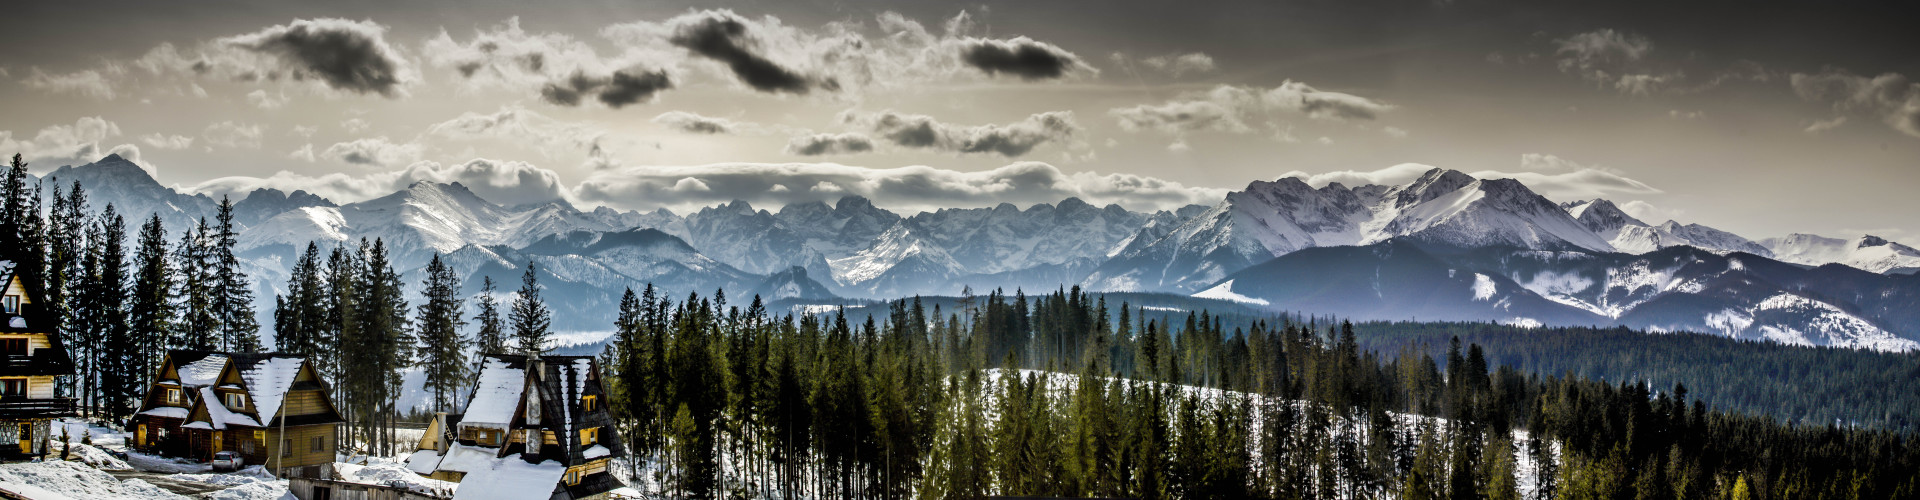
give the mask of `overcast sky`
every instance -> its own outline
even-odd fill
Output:
[[[414,180],[460,181],[498,203],[564,199],[585,207],[685,210],[740,198],[762,207],[860,194],[897,210],[1054,202],[1069,196],[1141,210],[1210,203],[1253,180],[1299,175],[1318,183],[1404,182],[1430,166],[1522,180],[1557,202],[1606,196],[1648,221],[1703,223],[1758,239],[1797,231],[1849,237],[1864,232],[1920,243],[1920,98],[1917,13],[1812,3],[1772,8],[1747,2],[1641,2],[1145,1],[891,2],[865,1],[628,2],[607,0],[525,6],[515,2],[38,2],[9,6],[8,40],[0,49],[0,152],[25,154],[38,173],[117,152],[149,168],[162,183],[216,195],[268,186],[307,190],[344,203],[385,194]]]

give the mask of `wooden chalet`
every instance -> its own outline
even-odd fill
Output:
[[[555,500],[610,498],[609,492],[624,486],[609,472],[609,461],[626,453],[607,407],[607,397],[593,356],[530,356],[483,354],[476,383],[464,413],[439,415],[424,434],[416,452],[406,461],[409,468],[423,476],[461,483],[454,498],[464,500],[549,498]]]
[[[128,424],[132,447],[166,456],[209,459],[218,451],[240,452],[248,465],[261,465],[284,476],[321,476],[335,460],[336,426],[344,421],[329,398],[330,388],[305,358],[277,353],[240,354],[189,350],[170,350],[155,376],[140,410]]]
[[[15,441],[14,445],[0,446],[0,460],[21,460],[46,455],[53,421],[65,417],[76,416],[74,398],[56,397],[56,380],[75,374],[74,365],[62,342],[52,313],[43,307],[40,290],[30,289],[15,270],[15,261],[4,251],[0,251],[0,280],[4,281],[4,293],[0,295],[0,439]]]

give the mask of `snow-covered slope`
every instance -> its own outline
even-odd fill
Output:
[[[1603,239],[1613,241],[1624,228],[1631,226],[1649,226],[1647,224],[1621,210],[1617,205],[1607,199],[1594,199],[1584,201],[1562,204],[1563,208],[1583,226]]]
[[[1636,254],[1651,252],[1663,248],[1678,246],[1690,246],[1720,253],[1740,252],[1771,257],[1774,253],[1764,246],[1735,234],[1698,224],[1683,224],[1670,220],[1658,226],[1628,226],[1621,228],[1611,242],[1618,251]]]
[[[1463,248],[1506,246],[1540,250],[1567,250],[1612,251],[1611,245],[1571,217],[1566,211],[1513,179],[1475,179],[1455,171],[1443,171],[1436,169],[1409,185],[1387,195],[1390,202],[1381,206],[1373,224],[1365,228],[1367,233],[1361,243],[1371,243],[1401,237],[1423,242]]]
[[[1782,261],[1808,265],[1817,265],[1837,263],[1876,273],[1912,274],[1920,270],[1920,250],[1872,235],[1866,235],[1850,240],[1795,233],[1781,238],[1768,238],[1760,242]]]

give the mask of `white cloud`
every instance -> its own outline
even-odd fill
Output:
[[[121,132],[116,123],[97,117],[81,117],[71,125],[54,125],[39,129],[31,139],[17,139],[12,131],[0,131],[0,151],[20,154],[29,161],[41,160],[60,161],[93,161],[115,150],[122,150],[133,146],[123,145],[107,148],[102,144],[110,138],[121,136]]]
[[[1817,74],[1795,73],[1790,76],[1791,86],[1802,99],[1831,105],[1837,111],[1875,116],[1894,129],[1910,136],[1920,137],[1920,83],[1912,83],[1903,74],[1889,73],[1869,77],[1840,70],[1828,70]]]
[[[1226,190],[1186,186],[1178,182],[1129,174],[1067,173],[1042,162],[1021,162],[989,170],[968,172],[919,166],[880,169],[825,163],[736,163],[693,166],[630,166],[597,171],[573,189],[574,197],[583,202],[639,209],[657,207],[686,208],[739,199],[766,205],[808,201],[832,201],[845,194],[863,195],[880,205],[907,210],[928,210],[946,207],[982,207],[1001,203],[1051,203],[1073,196],[1095,204],[1118,203],[1136,209],[1175,208],[1193,203],[1215,203]],[[776,190],[774,186],[809,186],[813,188]],[[706,189],[689,190],[694,180]],[[817,189],[825,183],[833,188],[824,191]]]
[[[221,121],[209,125],[202,133],[203,142],[208,145],[210,150],[212,146],[228,148],[239,148],[256,149],[260,147],[266,126],[256,124],[244,124],[231,121]]]
[[[141,136],[141,140],[150,146],[161,149],[177,150],[190,148],[195,138],[182,135],[171,135],[155,133]]]
[[[1391,126],[1383,127],[1383,132],[1390,137],[1398,139],[1399,138],[1406,138],[1409,134],[1406,130],[1396,127]]]
[[[1632,200],[1618,205],[1621,210],[1638,219],[1651,224],[1659,224],[1668,220],[1678,220],[1685,212],[1684,210],[1659,207],[1641,200]]]
[[[1843,116],[1828,119],[1815,121],[1804,129],[1805,132],[1815,134],[1821,133],[1836,129],[1843,125],[1847,122],[1847,117]]]
[[[309,143],[303,145],[301,148],[289,153],[288,158],[304,161],[309,163],[319,161],[313,145]]]
[[[468,112],[449,120],[430,126],[426,134],[456,140],[478,141],[483,140],[507,140],[524,142],[536,147],[546,158],[555,158],[566,153],[580,153],[586,155],[590,163],[600,166],[610,165],[614,163],[603,144],[608,134],[599,128],[579,123],[563,122],[517,106],[509,106],[488,114]]]
[[[339,123],[341,128],[350,134],[355,134],[366,130],[371,127],[371,123],[364,119],[360,118],[350,118]]]
[[[304,190],[338,202],[349,203],[386,195],[405,188],[416,181],[462,184],[484,199],[504,205],[514,205],[565,200],[566,191],[554,172],[524,162],[478,159],[447,165],[431,161],[418,162],[403,169],[356,176],[340,173],[311,176],[283,171],[266,178],[240,176],[212,179],[191,187],[187,191],[217,197],[224,195],[240,196],[260,188],[275,188],[284,191]]]
[[[1155,70],[1165,72],[1177,77],[1189,74],[1207,73],[1216,70],[1215,62],[1212,57],[1204,53],[1194,53],[1149,57],[1141,60],[1142,65]]]
[[[1213,131],[1235,133],[1248,133],[1256,130],[1248,123],[1261,122],[1268,128],[1279,128],[1276,113],[1304,114],[1310,118],[1328,120],[1372,120],[1395,107],[1373,99],[1345,93],[1319,90],[1304,83],[1289,80],[1269,89],[1222,85],[1201,93],[1189,93],[1162,104],[1145,104],[1109,110],[1108,114],[1118,120],[1120,126],[1127,131],[1152,130],[1175,134],[1199,131]]]
[[[1510,172],[1491,170],[1467,172],[1471,176],[1481,179],[1497,179],[1508,178],[1517,180],[1542,196],[1558,201],[1568,201],[1612,196],[1658,194],[1663,191],[1615,172],[1565,162],[1569,167],[1549,172],[1533,171]],[[1351,187],[1366,185],[1401,185],[1409,183],[1435,167],[1422,164],[1404,163],[1372,171],[1339,171],[1311,174],[1299,171],[1288,172],[1280,177],[1297,177],[1316,187],[1335,182]],[[1555,161],[1564,161],[1546,154]]]
[[[419,144],[410,142],[404,143],[394,143],[384,136],[364,138],[333,144],[320,153],[320,157],[358,165],[381,166],[395,166],[407,164],[419,160],[423,153],[423,147]]]
[[[113,100],[116,96],[115,89],[107,77],[97,70],[85,70],[64,74],[49,74],[36,67],[32,69],[30,76],[21,82],[29,87],[57,93],[71,93],[104,100]]]
[[[246,98],[249,103],[262,109],[276,109],[286,104],[290,99],[283,93],[276,95],[269,94],[264,90],[257,89],[247,94]]]

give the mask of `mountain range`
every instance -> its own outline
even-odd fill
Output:
[[[1297,177],[1253,182],[1212,205],[1146,213],[1074,199],[1022,208],[1010,204],[899,214],[852,196],[833,203],[794,203],[769,212],[739,200],[686,213],[579,209],[564,201],[505,206],[485,199],[458,183],[417,182],[387,196],[342,205],[303,191],[256,190],[234,203],[239,248],[262,304],[270,306],[293,261],[309,242],[326,246],[384,239],[397,269],[413,277],[437,252],[464,274],[468,294],[487,276],[511,291],[528,261],[540,267],[558,329],[605,330],[621,290],[651,283],[673,294],[719,290],[789,302],[828,303],[918,295],[959,295],[964,288],[1049,290],[1074,285],[1094,291],[1187,295],[1259,308],[1365,318],[1499,321],[1524,325],[1620,325],[1656,331],[1699,331],[1757,340],[1903,351],[1920,349],[1920,250],[1870,235],[1847,239],[1801,234],[1754,240],[1700,224],[1642,222],[1605,198],[1556,204],[1513,179],[1481,179],[1453,170],[1433,169],[1406,185],[1312,186]],[[142,167],[115,155],[90,164],[62,167],[42,177],[55,185],[83,184],[95,209],[110,203],[133,220],[158,215],[172,234],[214,214],[218,200],[162,186]]]

